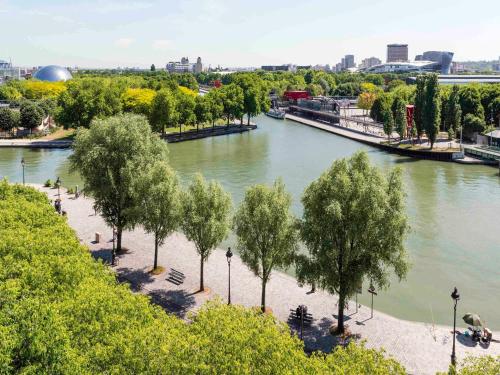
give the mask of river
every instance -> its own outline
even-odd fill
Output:
[[[411,230],[407,245],[412,266],[406,280],[400,283],[394,280],[388,290],[382,291],[375,298],[374,308],[404,319],[451,325],[453,321],[453,306],[450,294],[455,285],[462,296],[458,306],[458,317],[469,311],[479,313],[491,328],[500,330],[500,179],[497,168],[420,160],[390,154],[347,139],[286,120],[282,121],[260,116],[254,121],[260,126],[257,130],[246,133],[198,140],[169,145],[171,163],[185,184],[195,172],[202,172],[207,178],[219,180],[232,195],[235,204],[240,202],[247,187],[256,183],[271,183],[276,177],[282,177],[293,198],[293,209],[296,215],[301,215],[300,196],[307,185],[316,178],[336,159],[349,156],[359,149],[366,150],[372,161],[384,170],[397,166],[403,168]],[[0,150],[0,175],[18,183],[22,178],[20,159],[25,157],[26,165],[25,173],[27,182],[43,183],[46,179],[60,176],[65,186],[83,185],[77,175],[69,174],[67,157],[71,150],[36,150],[4,148]],[[365,288],[359,302],[369,305],[370,300]],[[230,237],[222,246],[234,246],[234,238]]]

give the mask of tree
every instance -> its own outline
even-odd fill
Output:
[[[154,90],[142,88],[127,88],[121,97],[122,102],[124,111],[131,112],[148,116],[150,115],[151,108],[152,102],[156,94]]]
[[[497,124],[500,128],[500,96],[496,98],[490,103],[490,104],[488,108],[495,123],[496,121],[497,123]]]
[[[151,105],[151,109],[149,117],[149,122],[153,130],[157,132],[165,133],[165,128],[173,126],[176,124],[178,116],[177,108],[177,100],[170,90],[166,89],[162,89],[157,92],[152,101]]]
[[[206,95],[209,105],[211,118],[213,128],[215,125],[215,121],[220,118],[221,118],[224,112],[223,97],[219,89],[213,89]]]
[[[370,110],[370,117],[375,121],[379,122],[383,122],[386,116],[386,112],[391,110],[392,100],[391,96],[384,93],[380,93],[375,99]]]
[[[261,307],[265,313],[266,287],[273,269],[287,267],[293,262],[297,249],[297,231],[296,220],[290,212],[291,195],[285,191],[284,184],[278,179],[272,188],[261,184],[250,187],[246,192],[245,196],[235,216],[234,223],[235,232],[238,239],[238,247],[242,261],[262,280]]]
[[[305,74],[304,75],[304,79],[306,84],[308,85],[312,83],[314,78],[314,72],[311,70],[307,70]]]
[[[209,122],[212,118],[209,98],[206,96],[200,96],[195,97],[195,101],[194,114],[196,119],[197,131],[199,128],[199,124],[202,123]]]
[[[19,114],[18,112],[8,108],[4,107],[0,108],[0,129],[5,132],[9,132],[18,127],[19,125]]]
[[[392,91],[393,90],[397,87],[400,86],[404,86],[406,85],[405,82],[399,79],[394,79],[389,82],[387,86],[388,91]]]
[[[121,251],[122,237],[122,230],[134,227],[140,219],[141,206],[140,191],[142,176],[155,161],[166,161],[168,153],[166,143],[152,133],[149,125],[143,116],[132,114],[125,114],[101,120],[94,120],[89,130],[78,130],[73,147],[74,153],[69,157],[72,170],[78,171],[83,179],[85,192],[94,199],[96,208],[101,214],[108,225],[116,228],[117,234],[117,252]]]
[[[473,85],[467,85],[460,88],[459,97],[460,106],[462,111],[462,121],[464,121],[465,116],[468,114],[472,114],[477,117],[484,119],[484,109],[481,103],[481,97],[480,92],[477,86]]]
[[[441,120],[440,101],[440,97],[438,83],[438,78],[437,74],[430,74],[426,76],[424,103],[422,111],[422,115],[423,127],[430,143],[430,148],[432,149],[438,134]]]
[[[152,64],[150,68],[151,73],[152,72],[155,72],[156,70],[155,64]]]
[[[388,143],[390,144],[391,140],[391,136],[394,129],[394,118],[392,112],[390,108],[386,108],[383,113],[383,128],[384,132],[388,137]]]
[[[476,116],[471,113],[470,113],[465,116],[463,123],[463,135],[467,138],[471,139],[474,137],[474,133],[481,133],[485,130],[486,124],[483,118]]]
[[[140,205],[142,213],[140,221],[147,233],[153,233],[155,238],[154,261],[153,271],[158,268],[158,247],[162,245],[167,237],[179,226],[180,216],[180,194],[178,178],[175,173],[168,165],[165,161],[159,161],[154,163],[146,176],[142,180],[143,186],[140,194],[142,201]]]
[[[404,139],[406,134],[407,121],[406,112],[406,102],[402,99],[398,97],[395,100],[393,104],[394,110],[394,117],[395,129],[399,135],[401,139]]]
[[[184,233],[189,240],[194,242],[196,249],[200,256],[200,291],[204,291],[204,263],[210,254],[216,247],[219,243],[227,237],[230,226],[231,196],[225,192],[220,184],[214,181],[207,183],[201,174],[197,174],[187,190],[182,195],[182,212],[181,227]]]
[[[417,137],[419,141],[424,131],[424,127],[423,112],[425,104],[425,100],[426,92],[425,94],[426,84],[426,76],[421,74],[417,76],[416,83],[416,89],[414,107],[415,105],[414,112],[414,119]]]
[[[377,96],[374,92],[363,92],[359,95],[358,100],[358,107],[362,109],[367,112],[370,111],[375,101]]]
[[[446,105],[446,109],[443,115],[446,128],[452,129],[455,134],[461,126],[461,109],[459,101],[460,99],[460,90],[458,85],[454,85],[447,100]]]
[[[194,112],[195,104],[195,96],[179,91],[176,96],[177,96],[176,103],[176,111],[178,115],[179,133],[181,133],[182,125],[188,126],[194,124],[196,121],[196,117]]]
[[[120,88],[109,79],[97,78],[83,78],[85,79],[73,80],[66,82],[67,89],[60,94],[58,98],[58,105],[60,108],[56,116],[56,121],[61,124],[66,128],[75,127],[89,127],[94,118],[101,119],[115,115],[121,112],[122,108]]]
[[[240,87],[233,83],[232,84],[226,85],[219,89],[222,96],[223,112],[226,118],[228,127],[231,118],[241,118],[244,112],[244,96],[243,91]]]
[[[44,117],[44,113],[42,108],[35,103],[29,101],[25,101],[21,104],[20,111],[20,125],[25,128],[30,130],[31,134],[32,130],[42,125],[42,122]]]
[[[0,85],[0,100],[3,100],[12,101],[21,99],[22,97],[21,93],[14,87],[7,85],[9,84],[3,84],[5,85]]]
[[[313,283],[339,296],[337,332],[344,333],[344,310],[347,299],[355,293],[364,280],[368,280],[380,288],[388,287],[391,267],[400,280],[406,275],[408,266],[404,244],[408,229],[403,188],[400,169],[394,169],[387,176],[382,175],[379,169],[371,165],[366,153],[358,152],[348,160],[344,159],[336,160],[331,167],[307,187],[302,198],[304,210],[301,226],[301,237],[310,254],[297,256],[297,273],[299,282]]]

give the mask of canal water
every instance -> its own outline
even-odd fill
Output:
[[[260,116],[254,121],[260,126],[257,130],[246,133],[198,140],[169,145],[171,163],[185,184],[196,172],[202,172],[208,179],[216,179],[232,194],[235,204],[240,202],[247,187],[256,183],[271,183],[278,177],[282,177],[288,190],[293,196],[293,211],[299,216],[302,211],[300,197],[306,186],[315,179],[336,159],[349,156],[361,149],[367,151],[372,161],[384,170],[397,166],[403,168],[411,230],[407,245],[412,266],[406,280],[399,283],[395,279],[388,290],[382,291],[375,298],[375,308],[404,319],[451,325],[453,306],[450,294],[455,285],[462,296],[458,308],[458,316],[471,312],[479,313],[491,328],[500,330],[500,179],[497,168],[420,160],[393,155],[347,139],[286,120],[282,121]],[[22,178],[20,161],[23,156],[26,162],[26,181],[40,183],[60,176],[65,186],[83,185],[78,176],[69,173],[67,160],[70,150],[0,149],[0,175],[18,183]],[[368,305],[370,300],[365,288],[359,300]],[[230,237],[222,246],[234,246],[234,238]],[[336,307],[332,305],[332,314]]]

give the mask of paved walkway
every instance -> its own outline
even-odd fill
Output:
[[[153,276],[147,272],[152,268],[154,246],[153,237],[139,228],[131,232],[124,232],[123,245],[129,251],[119,257],[115,269],[121,279],[130,280],[132,289],[151,295],[153,300],[184,319],[188,311],[195,310],[209,299],[219,297],[225,300],[227,296],[227,263],[224,249],[218,249],[213,252],[205,266],[205,285],[211,288],[209,292],[197,293],[199,286],[199,258],[193,245],[181,234],[177,233],[169,237],[159,251],[159,264],[165,267],[166,271],[158,276]],[[367,340],[367,347],[384,348],[392,356],[401,362],[410,374],[433,374],[437,371],[446,371],[449,365],[452,343],[452,328],[402,320],[377,311],[371,319],[369,307],[362,306],[356,311],[354,302],[350,302],[346,315],[346,323],[352,332]],[[267,288],[267,302],[277,317],[285,322],[289,320],[290,309],[296,308],[300,304],[306,304],[314,319],[312,326],[305,328],[304,337],[307,348],[330,351],[335,343],[333,338],[328,332],[328,328],[336,322],[337,297],[321,291],[312,294],[308,293],[309,287],[299,287],[294,277],[275,271]],[[63,210],[67,212],[69,226],[73,227],[81,241],[88,246],[94,257],[108,259],[110,255],[112,233],[100,216],[95,216],[92,207],[92,200],[82,197],[75,199],[62,193]],[[234,256],[231,265],[232,303],[257,307],[260,303],[260,280],[253,275],[238,257]],[[458,335],[457,340],[457,359],[462,360],[467,354],[480,355],[490,354],[500,355],[500,341],[491,343],[488,348],[474,343],[463,335]],[[46,192],[51,200],[57,198],[57,190],[36,186],[42,191]],[[93,243],[96,231],[102,233],[104,240],[100,243]],[[493,338],[500,338],[500,332],[493,332]],[[178,277],[180,271],[186,278]],[[291,324],[293,331],[298,327]],[[450,314],[452,309],[450,301]]]
[[[48,140],[34,139],[30,140],[24,139],[0,139],[0,147],[11,147],[34,148],[67,148],[71,146],[72,142],[71,140]]]

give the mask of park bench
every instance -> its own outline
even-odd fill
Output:
[[[185,275],[183,273],[172,268],[171,267],[167,280],[175,285],[182,285],[185,279]]]
[[[300,324],[301,319],[300,314],[301,313],[297,314],[297,309],[290,309],[290,316],[289,314],[290,319]],[[304,316],[304,320],[303,320],[305,325],[309,325],[312,324],[313,320],[313,316],[309,313],[306,313]]]

